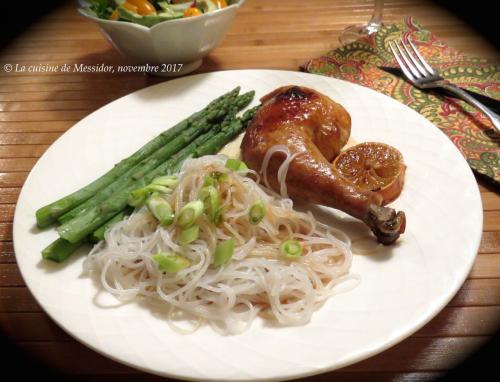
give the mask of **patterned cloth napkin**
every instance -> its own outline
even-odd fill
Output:
[[[321,57],[311,60],[300,68],[307,72],[334,77],[367,86],[394,98],[420,113],[444,132],[460,150],[473,170],[484,176],[496,185],[500,187],[500,136],[493,128],[490,121],[480,112],[466,103],[455,98],[446,96],[441,93],[419,90],[403,79],[402,75],[394,68],[399,68],[389,48],[389,42],[409,37],[429,63],[440,71],[442,76],[458,86],[500,101],[500,65],[493,65],[483,59],[467,57],[436,38],[434,34],[422,28],[414,18],[409,17],[400,24],[385,25],[375,34],[334,50]]]

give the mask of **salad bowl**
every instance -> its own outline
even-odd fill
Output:
[[[149,27],[135,23],[111,20],[100,18],[88,12],[84,7],[80,7],[78,11],[82,16],[95,23],[108,41],[124,56],[133,63],[137,65],[147,65],[145,72],[155,75],[173,77],[188,74],[201,66],[204,57],[222,41],[234,18],[239,7],[244,4],[244,0],[239,0],[224,8],[194,17],[167,20]]]

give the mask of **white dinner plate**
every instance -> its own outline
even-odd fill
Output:
[[[476,181],[465,160],[447,137],[426,119],[397,101],[369,89],[340,80],[296,72],[264,70],[242,70],[202,74],[166,82],[133,93],[108,104],[79,122],[55,142],[35,165],[22,190],[16,209],[14,223],[14,243],[17,262],[27,286],[45,311],[65,330],[88,347],[115,360],[148,372],[176,378],[221,381],[250,381],[286,379],[322,373],[360,361],[380,352],[409,336],[430,320],[450,301],[464,281],[475,259],[482,231],[482,205]],[[301,327],[275,327],[258,318],[247,332],[239,335],[221,336],[205,325],[192,335],[182,335],[172,331],[162,316],[138,303],[120,305],[89,278],[82,275],[83,250],[61,266],[41,261],[40,251],[57,237],[55,228],[39,231],[35,225],[35,210],[85,185],[168,127],[199,109],[217,96],[240,84],[243,92],[254,88],[258,98],[279,86],[288,84],[308,86],[322,92],[343,105],[352,117],[352,137],[356,142],[379,141],[395,146],[402,152],[407,168],[404,190],[392,206],[407,213],[407,229],[396,245],[384,247],[372,255],[355,255],[351,272],[361,276],[361,283],[351,291],[334,296],[314,314],[310,323]],[[328,208],[313,209],[332,224],[337,224],[354,236],[361,234],[361,224]]]

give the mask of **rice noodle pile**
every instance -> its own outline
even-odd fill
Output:
[[[95,245],[84,263],[84,271],[99,278],[104,288],[124,302],[138,297],[167,304],[169,311],[169,325],[178,332],[193,332],[203,323],[208,323],[217,331],[224,334],[236,334],[246,330],[258,314],[280,325],[302,325],[308,323],[313,313],[326,299],[340,291],[337,285],[346,280],[357,279],[348,273],[352,259],[349,238],[342,232],[317,221],[312,214],[294,211],[292,200],[280,196],[259,183],[259,176],[254,170],[232,171],[225,168],[226,156],[217,155],[186,160],[179,174],[179,184],[166,198],[177,212],[189,202],[197,199],[199,190],[203,187],[205,176],[215,172],[226,173],[230,181],[221,183],[220,192],[225,210],[222,223],[216,226],[203,214],[198,220],[200,231],[198,239],[189,245],[181,246],[177,241],[179,230],[174,223],[166,227],[160,226],[145,206],[137,210],[128,218],[112,227],[106,234],[105,240]],[[161,251],[167,251],[179,254],[190,261],[190,266],[174,274],[160,271],[152,256]],[[235,248],[232,260],[217,269],[212,265],[214,249],[218,242],[234,237]],[[282,195],[286,195],[286,173],[293,157],[286,148],[276,146],[265,159],[263,175],[270,157],[278,151],[287,155],[279,171]],[[294,260],[285,259],[280,253],[280,244],[287,239],[299,240],[303,248],[302,256]],[[258,225],[251,225],[248,218],[250,206],[261,199],[266,205],[266,215]],[[179,317],[189,318],[195,322],[189,329],[178,325]]]

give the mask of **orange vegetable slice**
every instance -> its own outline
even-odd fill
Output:
[[[126,9],[132,12],[137,13],[138,13],[138,10],[136,6],[126,1],[121,6]]]
[[[137,13],[141,15],[146,15],[155,14],[156,10],[154,6],[147,0],[127,0],[128,3],[131,4],[137,8],[136,14]]]
[[[115,9],[111,14],[109,17],[110,20],[115,20],[115,21],[119,19],[119,15],[117,10]]]
[[[202,13],[198,8],[194,7],[189,7],[191,8],[187,8],[184,12],[184,17],[191,17],[198,16],[202,15]]]
[[[406,167],[404,163],[402,154],[395,148],[384,143],[372,142],[365,142],[349,148],[339,154],[335,159],[333,163],[334,168],[338,171],[344,180],[352,184],[361,191],[372,191],[381,195],[383,199],[382,205],[386,205],[396,199],[401,193],[403,186]]]

